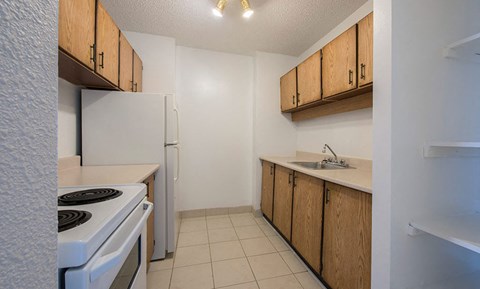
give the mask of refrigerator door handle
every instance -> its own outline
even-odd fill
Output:
[[[175,146],[177,159],[176,162],[176,176],[174,178],[175,183],[179,178],[180,168],[180,148],[177,146]]]
[[[176,118],[176,141],[174,142],[178,143],[179,137],[179,112],[176,106],[174,106],[173,110],[174,110]]]

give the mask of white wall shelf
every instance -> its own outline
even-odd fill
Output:
[[[429,142],[424,145],[423,151],[424,157],[480,157],[480,142]]]
[[[432,235],[448,241],[478,253],[480,253],[480,213],[474,213],[470,214],[466,214],[450,216],[439,216],[420,219],[410,222],[409,226],[414,228],[408,232],[411,236],[416,235],[415,230],[419,230]]]
[[[455,278],[427,286],[421,289],[453,289],[451,288],[460,289],[478,289],[480,282],[480,270],[472,273],[462,275]]]
[[[464,59],[465,60],[477,63],[480,63],[480,33],[479,33],[463,39],[462,39],[451,44],[444,48],[444,56],[448,58]]]

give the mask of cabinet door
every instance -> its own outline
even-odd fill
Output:
[[[154,212],[153,210],[147,220],[147,268],[153,255],[154,247]],[[152,203],[154,203],[154,174],[153,174],[147,178],[144,182],[147,186],[147,200]],[[147,269],[148,272],[148,268]]]
[[[317,273],[320,272],[322,228],[323,202],[323,189],[324,181],[301,173],[295,172],[295,182],[293,206],[292,227],[292,244],[296,249]]]
[[[96,72],[112,83],[114,84],[118,84],[119,62],[119,30],[111,17],[104,8],[102,4],[99,1],[97,9],[97,32],[96,41],[97,49]]]
[[[85,65],[93,70],[95,65],[94,60],[95,26],[95,0],[59,0],[59,26],[58,37],[59,47]]]
[[[323,259],[322,276],[332,289],[369,289],[371,281],[371,243],[372,209],[372,200],[371,195],[338,185],[327,182],[326,187],[324,224]]]
[[[297,67],[298,96],[297,101],[298,106],[304,105],[321,99],[321,53],[322,52],[318,51],[303,62]]]
[[[359,87],[373,82],[373,12],[372,12],[358,23],[358,70],[360,75],[358,81]]]
[[[273,222],[279,231],[283,234],[286,239],[290,240],[291,234],[291,227],[292,205],[293,181],[293,171],[284,167],[276,166],[275,169],[275,179],[274,190],[275,194],[274,201],[274,207]]]
[[[280,84],[281,106],[281,111],[286,111],[297,107],[297,69],[295,68],[280,78]]]
[[[120,59],[119,84],[119,88],[125,91],[133,91],[133,51],[132,47],[124,35],[120,32]]]
[[[326,45],[322,50],[323,54],[322,71],[322,78],[323,98],[327,98],[340,93],[353,89],[357,87],[356,56],[357,53],[356,48],[357,43],[356,38],[356,25],[343,33],[331,42]]]
[[[261,209],[264,215],[268,220],[272,221],[273,211],[274,186],[274,171],[275,167],[274,164],[263,160],[262,165],[262,186],[261,205]]]
[[[143,68],[143,64],[140,58],[136,52],[134,50],[134,78],[134,87],[133,91],[136,92],[142,92],[142,80]]]

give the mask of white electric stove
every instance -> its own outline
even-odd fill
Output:
[[[145,223],[154,205],[145,200],[146,186],[142,184],[129,184],[125,185],[119,185],[68,187],[59,188],[58,193],[59,230],[58,237],[58,250],[59,288],[64,289],[129,288],[146,288],[146,234]]]

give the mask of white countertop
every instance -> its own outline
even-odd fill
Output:
[[[144,164],[140,165],[126,165],[104,166],[79,166],[58,171],[58,187],[72,186],[95,185],[120,184],[137,183],[141,183],[148,177],[159,169],[159,164]]]
[[[290,163],[290,162],[305,161],[320,161],[324,158],[318,155],[298,152],[296,156],[288,157],[266,156],[261,156],[260,159],[271,162],[276,164],[314,177],[348,187],[371,194],[372,192],[372,170],[368,160],[357,160],[356,162],[352,160],[348,162],[356,169],[319,170],[315,170],[306,168]]]

